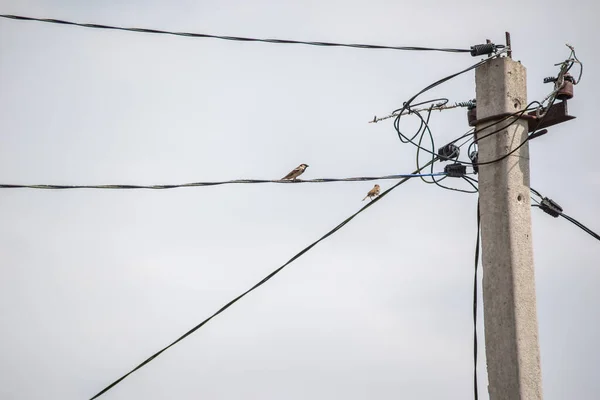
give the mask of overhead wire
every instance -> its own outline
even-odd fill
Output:
[[[334,47],[344,47],[364,49],[381,49],[392,50],[415,51],[431,51],[455,53],[470,53],[471,49],[425,47],[415,46],[390,46],[367,44],[352,44],[338,43],[319,41],[302,41],[296,40],[253,38],[249,37],[229,36],[218,35],[202,33],[180,32],[143,28],[132,28],[100,24],[82,23],[58,19],[39,18],[15,15],[2,14],[0,17],[10,19],[24,21],[32,21],[89,28],[114,30],[169,35],[197,38],[209,38],[233,41],[252,42],[259,42],[277,44],[299,44],[315,46]]]
[[[598,240],[600,240],[600,235],[578,221],[572,217],[571,217],[563,212],[562,211],[559,215],[563,218],[570,222],[584,231],[594,238]]]
[[[393,190],[413,177],[414,176],[407,176],[385,191],[347,218],[316,241],[306,247],[295,255],[284,264],[276,269],[250,288],[227,303],[217,311],[168,345],[152,355],[128,372],[104,388],[89,400],[93,400],[99,397],[114,387],[125,379],[130,375],[155,359],[164,352],[190,335],[195,332],[224,311],[251,292],[260,287],[294,261],[310,250],[319,243],[335,233],[351,221],[357,216],[387,195]],[[422,170],[416,169],[412,175],[417,175]],[[428,167],[429,163],[422,168]]]
[[[589,228],[574,218],[566,214],[561,210],[554,210],[558,216],[562,217],[576,226],[594,238],[600,241],[600,235]],[[545,197],[539,192],[533,188],[529,187],[531,191],[543,200],[547,200],[547,197]],[[532,198],[537,204],[533,204],[530,206],[539,208],[543,210],[543,206],[542,204],[544,201],[540,202]]]
[[[388,179],[403,179],[397,183],[317,240],[298,253],[287,262],[246,291],[229,302],[216,312],[173,342],[150,357],[126,374],[106,387],[91,399],[95,399],[105,393],[133,373],[156,358],[165,351],[190,335],[245,296],[265,283],[287,266],[322,241],[336,232],[365,210],[398,186],[412,178],[417,177],[428,183],[434,183],[446,189],[464,191],[459,189],[446,187],[438,183],[447,176],[443,173],[434,173],[418,174],[425,168],[440,160],[435,152],[434,138],[429,126],[429,120],[433,105],[426,110],[411,110],[411,103],[421,94],[461,74],[478,67],[500,55],[499,53],[492,57],[481,61],[464,70],[435,82],[415,95],[399,109],[386,118],[396,116],[394,126],[402,143],[411,143],[417,147],[417,170],[413,174],[334,179],[321,179],[292,181],[243,179],[217,182],[202,182],[168,185],[32,185],[0,184],[0,188],[63,189],[163,189],[248,183],[317,183],[351,181],[362,181]],[[147,33],[251,42],[260,42],[280,44],[300,44],[317,46],[422,51],[435,51],[461,53],[471,52],[467,49],[460,49],[399,46],[387,46],[363,44],[351,44],[273,39],[265,39],[231,36],[223,36],[199,33],[179,32],[139,28],[129,28],[96,24],[87,24],[55,19],[45,19],[12,15],[0,15],[0,17],[18,20],[33,21],[100,29],[107,29]],[[475,271],[473,299],[474,337],[474,391],[476,400],[478,396],[477,375],[477,273],[479,258],[480,236],[480,210],[478,201],[477,212],[477,236],[475,254]],[[421,120],[421,126],[416,134],[410,139],[400,131],[399,123],[401,115],[416,114]],[[600,236],[570,216],[560,212],[561,216],[582,229],[600,241]],[[528,141],[538,128],[533,131],[523,142],[510,152],[495,160],[477,163],[483,165],[498,162],[513,154]],[[423,166],[419,168],[419,152],[422,150],[431,154],[433,158]],[[428,132],[432,147],[432,151],[421,146],[423,137]],[[518,117],[510,124],[484,136],[473,140],[473,146],[479,140],[504,129],[517,121]],[[477,193],[477,188],[473,183],[478,181],[469,177],[462,177],[475,189],[467,193]],[[576,57],[573,49],[572,54],[581,67],[579,81],[584,67]],[[427,120],[420,115],[420,111],[427,111]],[[546,109],[550,108],[556,99],[555,95]],[[537,126],[539,126],[546,114],[539,119]],[[431,177],[433,182],[426,181],[424,177]],[[414,141],[421,131],[417,145]],[[436,181],[435,176],[445,176],[441,179]],[[441,110],[447,102],[437,107]],[[541,197],[540,193],[532,189],[532,191]],[[527,112],[528,107],[520,113]],[[464,164],[470,163],[455,160]],[[498,121],[490,125],[497,125]],[[564,70],[571,69],[572,65]],[[372,121],[377,122],[382,119]]]
[[[445,172],[433,173],[422,174],[403,174],[372,177],[331,178],[321,178],[305,180],[269,180],[247,179],[241,179],[225,181],[199,182],[176,184],[152,185],[136,185],[118,184],[96,185],[62,185],[40,184],[33,185],[19,184],[0,184],[0,189],[14,189],[18,188],[39,189],[55,190],[76,189],[151,189],[158,190],[193,187],[214,186],[230,184],[246,184],[269,183],[297,184],[306,183],[320,183],[343,182],[367,181],[382,180],[391,180],[409,177],[436,176],[444,176]]]

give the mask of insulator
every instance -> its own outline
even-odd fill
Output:
[[[555,77],[548,77],[544,78],[543,82],[546,83],[552,83],[557,81],[557,78]]]
[[[462,102],[455,103],[456,106],[459,107],[466,107],[469,109],[475,108],[476,106],[476,100],[474,99],[472,100],[470,100]]]
[[[560,100],[567,100],[573,98],[574,94],[574,78],[568,73],[563,76],[563,83],[557,93],[556,98]]]
[[[477,56],[490,54],[495,52],[497,48],[496,44],[491,43],[487,43],[485,44],[480,44],[472,46],[471,45],[471,49],[470,54],[473,56]]]

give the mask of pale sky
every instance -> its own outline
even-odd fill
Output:
[[[164,184],[244,178],[278,179],[302,162],[311,165],[302,178],[370,176],[408,173],[415,169],[415,148],[399,142],[391,120],[369,125],[368,120],[391,112],[427,85],[480,60],[469,55],[247,43],[102,30],[0,19],[0,183],[45,184]],[[372,182],[293,185],[235,185],[155,191],[134,191],[1,189],[0,194],[0,316],[0,399],[87,399],[217,310],[361,207]],[[240,302],[101,397],[108,400],[131,399],[470,399],[472,394],[472,288],[477,196],[447,191],[414,179],[404,184]],[[586,70],[568,110],[578,119],[550,128],[549,134],[531,142],[531,185],[595,231],[600,231],[597,111],[599,87],[597,7],[592,0],[570,4],[554,1],[456,2],[340,1],[253,1],[129,0],[94,2],[67,0],[0,0],[0,13],[92,23],[238,36],[390,45],[466,48],[489,39],[502,44],[507,30],[512,34],[513,56],[528,68],[528,101],[544,99],[552,87],[542,83],[570,53],[564,43],[573,44]],[[548,400],[595,398],[600,390],[599,367],[600,243],[571,224],[533,209],[532,221],[544,397]],[[438,146],[469,130],[465,108],[435,113],[430,121]],[[451,103],[475,98],[473,70],[433,90],[422,98],[447,97]],[[479,298],[479,399],[487,399],[482,303]],[[380,181],[384,191],[393,181]]]

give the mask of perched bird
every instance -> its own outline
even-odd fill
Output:
[[[367,193],[367,196],[361,201],[364,201],[367,197],[371,199],[372,201],[372,199],[380,194],[380,186],[377,184],[375,184],[373,188]]]
[[[296,180],[296,178],[302,174],[308,166],[308,165],[303,163],[289,173],[283,178],[280,180]]]

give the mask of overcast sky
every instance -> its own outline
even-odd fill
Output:
[[[0,19],[0,183],[47,184],[163,184],[243,178],[278,179],[302,162],[311,165],[302,178],[368,176],[407,173],[415,169],[414,147],[400,143],[390,120],[368,125],[370,118],[386,115],[430,83],[479,61],[468,54],[427,53],[233,42],[93,29]],[[372,182],[290,185],[235,185],[155,191],[132,191],[3,189],[0,193],[0,398],[5,399],[86,399],[198,323],[361,207]],[[446,191],[415,179],[407,182],[243,300],[104,395],[104,399],[472,399],[472,288],[477,196]],[[467,48],[488,38],[503,44],[505,30],[511,31],[515,58],[528,68],[528,100],[542,100],[552,88],[542,83],[569,54],[565,42],[574,45],[586,71],[568,110],[578,118],[550,129],[550,133],[531,142],[531,185],[592,229],[600,231],[597,108],[600,88],[597,43],[600,33],[592,0],[571,4],[555,1],[455,2],[341,1],[254,1],[130,0],[93,2],[74,0],[0,0],[0,13],[85,22],[228,35],[375,44]],[[545,399],[594,399],[599,391],[600,243],[573,225],[534,209],[532,214],[540,341]],[[434,114],[430,123],[438,145],[450,141],[469,129],[464,108]],[[474,71],[436,88],[422,98],[447,97],[453,102],[475,98]],[[479,369],[480,399],[488,399],[481,323]],[[384,190],[394,182],[381,181]]]

